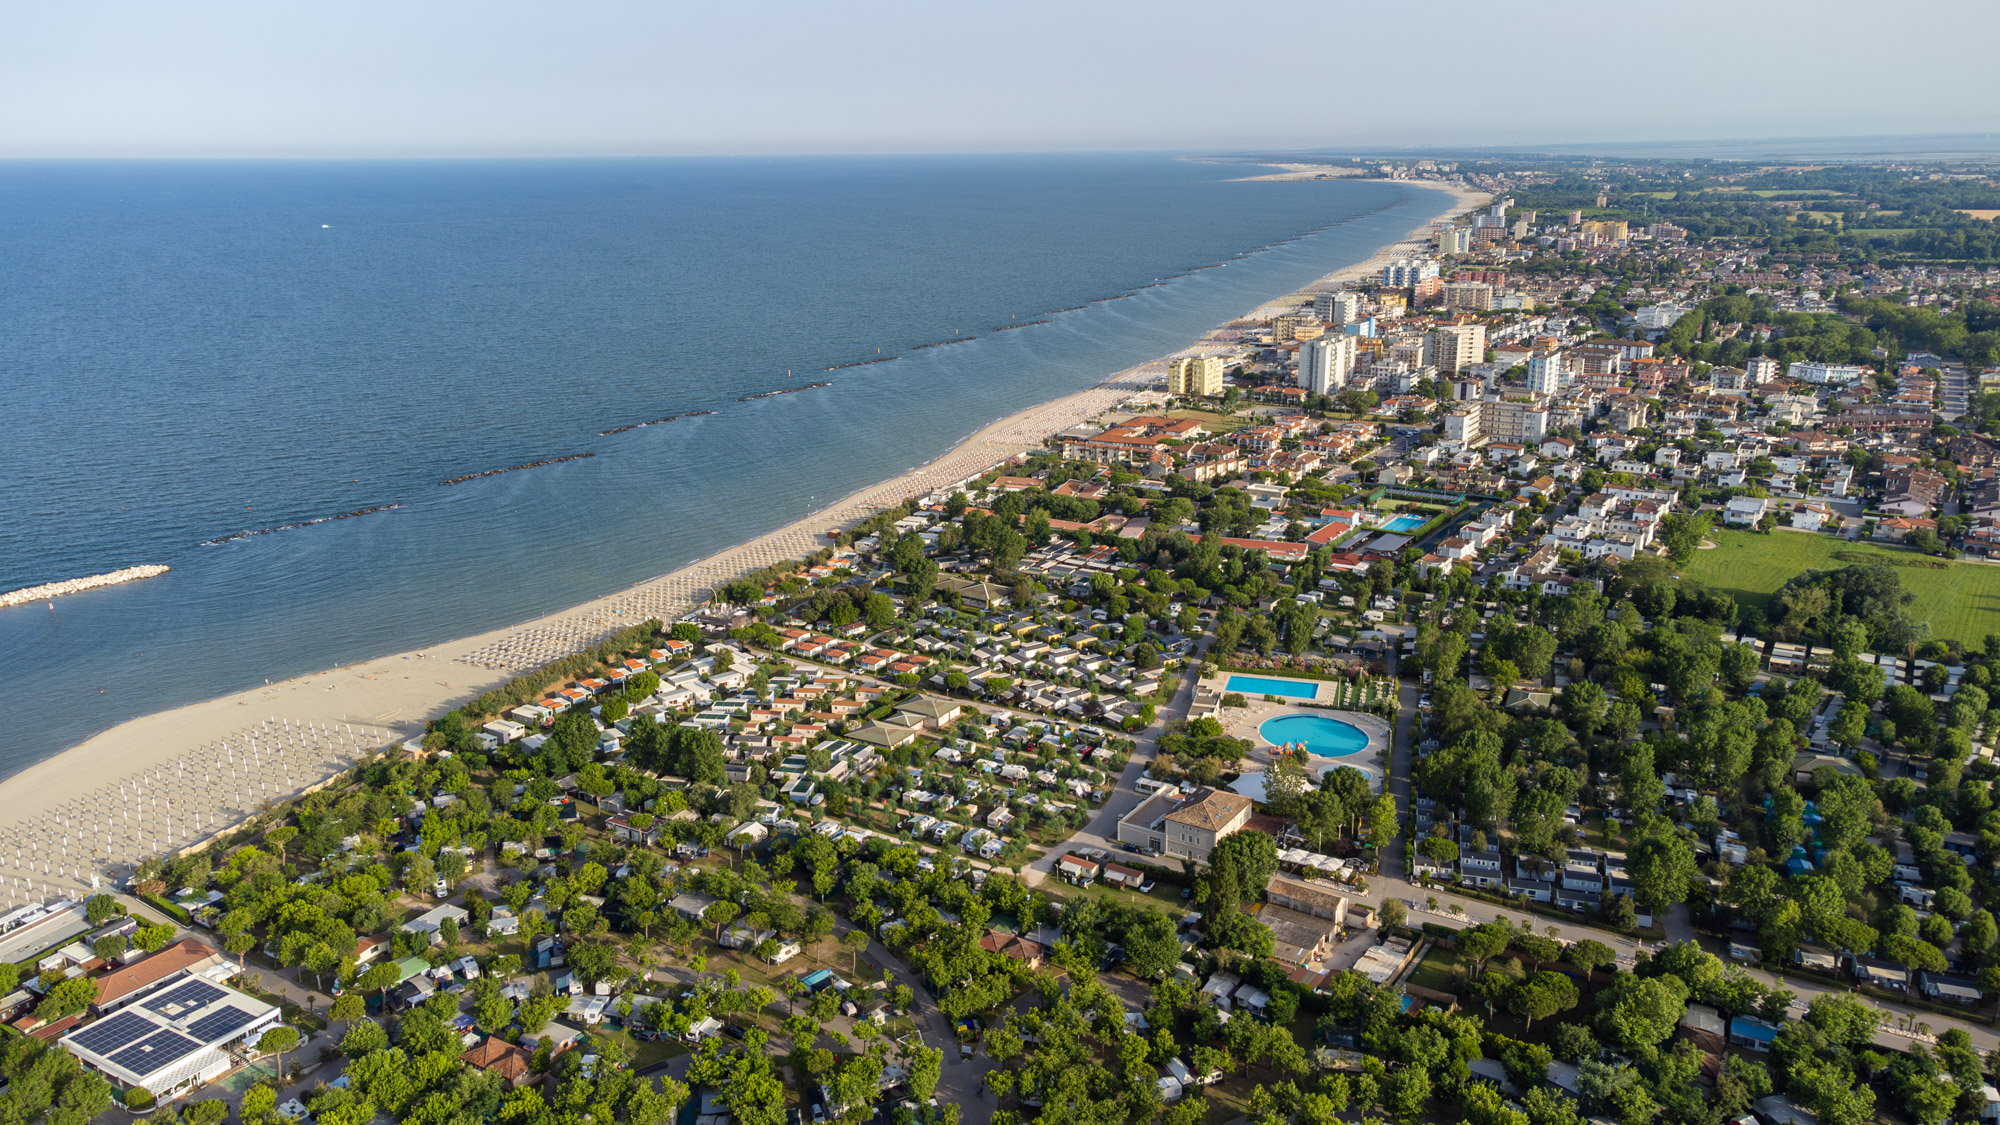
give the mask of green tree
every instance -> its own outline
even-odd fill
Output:
[[[274,1073],[281,1078],[284,1074],[282,1059],[284,1052],[297,1048],[302,1040],[300,1034],[296,1029],[285,1026],[276,1026],[264,1032],[257,1042],[256,1049],[261,1053],[268,1053],[274,1056]]]
[[[1597,1027],[1622,1050],[1633,1052],[1660,1043],[1672,1034],[1685,1009],[1686,986],[1673,977],[1644,978],[1620,973],[1610,986],[1596,995]]]
[[[47,989],[34,1013],[39,1020],[52,1021],[82,1012],[97,999],[97,982],[91,978],[80,976],[62,980]]]
[[[1536,1019],[1549,1017],[1575,1007],[1581,997],[1574,981],[1562,973],[1545,971],[1536,973],[1515,990],[1509,1001],[1510,1008],[1524,1019],[1530,1029]]]
[[[1145,980],[1165,976],[1181,958],[1181,946],[1174,920],[1159,911],[1145,911],[1127,928],[1124,940],[1128,968],[1135,975]]]
[[[1634,897],[1650,911],[1663,911],[1685,900],[1698,868],[1691,846],[1679,833],[1663,827],[1642,840],[1630,853],[1627,860],[1627,870],[1632,882]]]

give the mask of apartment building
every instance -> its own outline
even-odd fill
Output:
[[[1342,334],[1307,341],[1301,344],[1298,355],[1297,385],[1312,395],[1336,395],[1346,384],[1354,369],[1356,352],[1356,338]]]
[[[1439,276],[1439,263],[1433,259],[1422,259],[1402,258],[1391,261],[1383,267],[1382,285],[1392,288],[1415,288],[1426,282],[1436,281]]]
[[[1448,310],[1486,311],[1494,309],[1494,291],[1492,285],[1482,282],[1447,282],[1442,288],[1444,306]]]
[[[1361,319],[1362,296],[1357,292],[1342,291],[1317,295],[1314,300],[1314,314],[1322,320],[1334,324],[1349,324]]]
[[[1540,400],[1509,400],[1481,399],[1462,403],[1445,415],[1445,437],[1468,446],[1484,441],[1514,442],[1526,445],[1538,445],[1549,433],[1550,411]]]
[[[1168,394],[1193,397],[1214,397],[1223,394],[1224,360],[1221,356],[1208,355],[1175,359],[1169,363],[1167,386]]]
[[[1466,366],[1483,362],[1486,344],[1485,325],[1475,323],[1440,326],[1426,335],[1426,352],[1424,362],[1434,366],[1442,373],[1455,374]]]

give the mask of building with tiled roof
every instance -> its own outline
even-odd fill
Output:
[[[97,979],[98,993],[91,1009],[101,1015],[117,1009],[139,992],[158,982],[177,976],[195,974],[222,962],[222,953],[197,939],[188,938]]]
[[[518,1085],[529,1076],[531,1055],[520,1046],[506,1042],[497,1036],[490,1036],[461,1056],[462,1061],[473,1068],[498,1074],[510,1088]]]
[[[1251,814],[1252,802],[1247,796],[1204,787],[1187,796],[1173,790],[1155,794],[1118,822],[1118,839],[1161,855],[1204,862],[1219,840],[1245,827]]]

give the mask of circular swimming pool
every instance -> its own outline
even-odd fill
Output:
[[[1296,713],[1273,717],[1259,726],[1259,737],[1273,746],[1303,743],[1309,754],[1315,757],[1341,757],[1356,754],[1366,749],[1369,742],[1368,735],[1349,723],[1322,715]]]

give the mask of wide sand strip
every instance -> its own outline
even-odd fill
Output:
[[[984,427],[923,467],[866,489],[776,531],[623,591],[526,623],[296,678],[125,722],[0,782],[0,900],[23,902],[89,885],[93,876],[121,877],[143,858],[186,848],[228,828],[266,804],[311,788],[361,758],[419,732],[428,720],[526,671],[590,646],[615,629],[654,617],[670,620],[691,610],[727,581],[826,546],[825,534],[882,509],[971,478],[1016,455],[1042,448],[1045,437],[1103,416],[1136,393],[1161,385],[1169,356],[1119,372],[1093,388],[1033,407]],[[1428,252],[1428,223],[1364,261],[1337,271],[1248,315],[1253,317],[1376,272],[1390,259]],[[1451,191],[1454,213],[1480,205],[1488,196],[1461,185],[1425,184]],[[1232,338],[1219,328],[1175,356],[1217,350]]]

